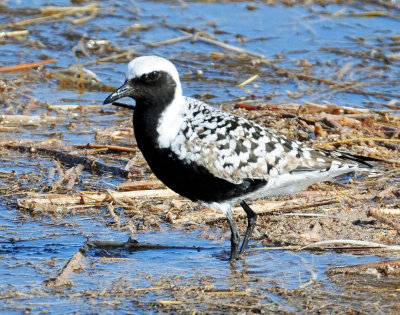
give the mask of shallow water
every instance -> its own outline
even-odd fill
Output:
[[[400,22],[397,18],[384,17],[366,18],[349,16],[353,13],[376,10],[375,6],[364,6],[328,5],[324,7],[316,5],[287,7],[281,4],[271,5],[255,2],[232,2],[212,3],[190,2],[183,8],[174,2],[128,1],[116,1],[111,3],[100,2],[99,17],[85,24],[74,26],[67,20],[58,20],[32,25],[29,40],[39,40],[46,48],[31,48],[25,54],[25,40],[7,42],[0,54],[0,62],[5,65],[34,61],[43,55],[57,59],[57,64],[47,66],[54,69],[78,63],[84,64],[89,60],[80,54],[75,56],[71,50],[83,37],[108,40],[117,47],[123,49],[133,49],[139,54],[155,54],[174,59],[181,74],[185,74],[184,90],[186,95],[191,96],[207,92],[212,95],[212,102],[224,101],[241,96],[252,95],[256,98],[264,98],[273,103],[281,103],[311,101],[327,102],[358,107],[369,106],[379,108],[399,94],[395,85],[389,83],[395,82],[400,64],[399,60],[392,60],[389,68],[385,62],[368,57],[372,50],[390,57],[390,53],[398,53],[398,43],[389,37],[397,34]],[[212,52],[227,52],[220,48],[201,42],[186,41],[152,48],[145,44],[183,36],[178,30],[170,28],[165,25],[190,27],[214,34],[218,40],[264,56],[271,60],[279,58],[278,65],[295,70],[301,68],[301,61],[307,61],[313,76],[335,80],[338,72],[346,66],[350,66],[350,71],[344,73],[341,81],[356,81],[362,79],[370,91],[386,93],[385,97],[366,96],[359,93],[333,91],[323,84],[319,86],[312,82],[298,82],[284,78],[277,79],[272,68],[260,66],[249,72],[243,69],[239,73],[235,66],[220,68],[218,64],[230,64],[229,59],[213,61],[209,56]],[[75,91],[57,90],[54,80],[32,86],[32,95],[40,100],[51,104],[74,103],[84,104],[101,102],[106,94],[87,91],[80,95]],[[89,70],[94,71],[102,82],[119,86],[124,82],[125,63],[106,63],[86,66]],[[235,86],[255,73],[260,73],[260,78],[254,82],[257,86],[247,86],[249,92]],[[135,23],[152,26],[148,30],[126,33],[121,31]],[[14,9],[24,8],[26,3],[18,1],[8,1],[7,6]],[[51,1],[35,1],[32,7],[37,8],[52,4]],[[348,54],[335,54],[325,49],[344,49]],[[348,55],[364,51],[366,58]],[[10,19],[17,22],[22,17],[17,14]],[[56,5],[69,5],[69,1],[59,1]],[[92,59],[96,59],[95,51],[89,51]],[[201,78],[195,77],[200,69],[203,73]],[[255,6],[255,10],[249,10],[248,6]],[[7,21],[7,16],[3,15],[1,20]],[[371,72],[372,65],[378,68]],[[221,12],[228,13],[221,17]],[[212,80],[218,79],[219,83]]]
[[[0,53],[0,65],[4,66],[40,60],[43,56],[57,59],[57,64],[46,65],[46,69],[56,72],[72,64],[87,62],[99,58],[91,51],[91,59],[73,54],[72,50],[83,36],[111,41],[118,48],[132,48],[139,54],[156,54],[173,59],[184,78],[183,85],[186,95],[206,98],[214,104],[240,97],[284,104],[293,102],[299,104],[305,101],[325,102],[349,106],[385,109],[388,102],[397,98],[398,88],[399,61],[393,60],[389,64],[380,60],[323,51],[327,48],[345,49],[354,52],[376,49],[387,56],[398,51],[399,46],[388,37],[399,34],[400,22],[397,18],[383,17],[365,18],[350,16],[348,13],[377,10],[375,6],[317,5],[287,7],[281,4],[269,5],[259,2],[227,2],[215,3],[187,2],[183,9],[177,2],[122,1],[96,2],[101,8],[96,18],[84,24],[73,26],[68,18],[27,26],[31,33],[28,38],[3,41]],[[0,310],[18,313],[23,311],[38,313],[48,310],[55,314],[78,312],[87,313],[112,313],[117,310],[138,313],[147,313],[152,304],[160,300],[174,299],[169,290],[151,291],[133,298],[122,299],[117,305],[104,303],[108,298],[85,296],[86,289],[101,292],[127,282],[134,288],[154,287],[164,283],[184,286],[188,283],[202,287],[200,279],[205,279],[218,289],[245,288],[264,294],[259,303],[275,303],[289,312],[299,310],[267,290],[274,287],[293,289],[300,287],[312,279],[330,284],[326,274],[326,268],[381,260],[375,256],[329,253],[316,255],[310,252],[270,251],[261,250],[253,241],[244,263],[240,261],[233,268],[227,260],[229,241],[214,243],[199,237],[197,232],[174,231],[164,225],[159,232],[138,234],[136,239],[140,242],[201,247],[200,251],[188,249],[151,250],[126,253],[120,259],[107,260],[90,251],[84,269],[68,277],[75,285],[62,294],[42,287],[43,281],[56,275],[85,242],[87,237],[91,239],[125,241],[129,235],[110,228],[106,211],[100,208],[96,216],[92,213],[53,218],[36,216],[17,209],[15,200],[19,196],[6,193],[0,200],[0,281]],[[239,67],[240,63],[228,52],[205,43],[185,41],[179,43],[151,48],[145,44],[181,36],[180,31],[165,26],[166,24],[198,28],[215,35],[220,40],[277,61],[279,66],[294,70],[309,68],[312,76],[341,81],[360,80],[367,83],[366,90],[385,94],[378,97],[347,90],[330,89],[327,85],[306,81],[299,82],[277,74],[267,65],[252,66],[248,57],[249,67]],[[31,74],[36,78],[30,85],[21,87],[26,95],[51,104],[101,104],[108,93],[96,91],[78,91],[76,87],[60,89],[56,80]],[[93,130],[109,127],[120,122],[121,118],[113,115],[114,109],[106,106],[107,113],[92,116],[89,121],[79,123],[74,131],[55,127],[65,144],[78,144],[94,142]],[[0,24],[38,16],[27,7],[35,9],[54,4],[54,1],[7,1],[0,13]],[[38,185],[28,177],[48,167],[51,162],[42,162],[36,167],[36,161],[11,157],[1,158],[0,172],[15,172],[17,181],[27,174],[24,185]],[[118,86],[124,81],[125,63],[105,63],[85,66],[95,73],[101,82]],[[47,131],[48,125],[21,131],[18,137],[44,140],[52,137],[53,133]],[[122,34],[121,30],[135,23],[153,26],[147,30]],[[98,180],[98,189],[113,187],[120,179],[102,178]],[[244,89],[235,86],[257,72],[261,77]],[[4,80],[12,80],[27,73],[2,73]],[[229,55],[223,59],[213,59],[210,55],[214,52],[225,52]],[[340,80],[337,73],[347,65],[349,69]],[[36,108],[35,114],[47,113],[47,107]],[[71,1],[57,1],[57,6],[69,6]],[[83,177],[92,180],[92,175],[84,172]],[[331,14],[345,10],[345,14],[337,16]],[[5,133],[0,133],[1,140],[10,136]],[[43,46],[34,45],[29,41],[39,41]],[[244,38],[246,42],[238,42],[237,38]],[[5,185],[0,176],[0,187]],[[7,104],[0,110],[3,114]],[[363,41],[353,39],[365,37]]]

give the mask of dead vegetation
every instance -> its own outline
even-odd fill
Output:
[[[253,202],[252,207],[260,216],[254,237],[265,247],[257,250],[282,249],[300,250],[309,249],[315,250],[360,251],[379,253],[399,250],[399,223],[398,219],[400,188],[398,181],[400,170],[399,164],[400,158],[399,135],[400,117],[377,111],[360,111],[356,109],[307,103],[300,106],[286,106],[254,105],[241,103],[236,105],[235,113],[255,120],[292,138],[307,141],[312,145],[341,150],[379,159],[382,163],[377,163],[377,172],[364,176],[359,174],[348,180],[332,184],[323,183],[313,186],[308,190],[293,196]],[[200,225],[205,231],[225,224],[224,216],[207,208],[190,203],[164,187],[159,181],[149,178],[147,166],[136,146],[126,147],[116,144],[129,142],[132,135],[125,126],[120,130],[102,130],[101,143],[72,146],[67,152],[58,141],[48,141],[51,149],[45,144],[34,143],[14,145],[10,143],[3,143],[3,151],[16,150],[33,154],[38,158],[55,158],[51,172],[58,174],[48,192],[30,190],[26,196],[17,200],[18,207],[39,215],[50,216],[58,215],[63,216],[92,208],[107,207],[114,221],[114,228],[130,231],[132,237],[138,231],[153,230],[166,222],[175,229],[197,229]],[[81,191],[73,189],[83,169],[96,174],[109,173],[131,179],[118,185],[118,189],[126,191]],[[241,219],[242,229],[245,224],[245,213],[237,206],[234,214]],[[121,166],[112,166],[102,161],[118,161],[122,152],[124,159],[119,161]],[[115,210],[123,210],[124,220],[120,220]],[[20,124],[20,120],[9,120],[13,126]],[[59,161],[70,167],[65,169]],[[131,124],[128,117],[125,125]]]

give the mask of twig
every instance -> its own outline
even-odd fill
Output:
[[[331,190],[338,195],[341,195],[346,197],[350,199],[352,199],[358,201],[362,201],[365,199],[359,198],[358,198],[354,196],[350,193],[346,193],[346,192],[335,189],[333,186],[325,183],[322,183],[321,186],[324,186]]]
[[[400,224],[393,221],[378,213],[377,212],[375,209],[370,209],[368,213],[368,216],[371,216],[378,220],[395,229],[399,232],[400,232]]]
[[[56,169],[58,178],[57,179],[52,185],[51,191],[55,191],[61,184],[64,179],[65,175],[65,174],[64,170],[59,162],[60,161],[55,160],[52,162],[54,162]]]
[[[117,226],[118,229],[120,229],[120,223],[119,216],[115,214],[114,208],[111,203],[108,203],[107,206],[108,211],[115,222]]]
[[[380,11],[371,11],[355,12],[351,12],[350,11],[349,16],[356,17],[375,17],[390,16],[388,12],[379,10]]]
[[[10,23],[5,26],[14,27],[18,27],[25,26],[50,20],[55,19],[59,19],[63,17],[63,14],[61,13],[56,13],[51,15],[28,19],[19,21],[14,23]]]
[[[399,189],[398,185],[394,184],[395,185],[392,185],[388,187],[379,193],[377,196],[378,199],[382,199],[386,197],[396,190],[397,189]]]
[[[81,173],[84,169],[84,167],[82,164],[78,164],[72,169],[68,179],[67,186],[66,186],[68,190],[72,189],[75,184],[77,178]]]
[[[44,208],[47,206],[62,206],[90,204],[95,205],[111,200],[110,198],[114,200],[128,198],[161,198],[172,197],[176,198],[180,196],[169,189],[159,189],[155,190],[146,190],[122,192],[118,192],[109,190],[108,193],[83,193],[80,195],[54,195],[31,198],[26,198],[18,199],[17,202],[18,207],[28,209],[33,211]]]
[[[146,45],[153,48],[160,46],[172,44],[183,41],[191,39],[195,36],[191,34],[190,34],[188,35],[187,35],[162,41],[151,43],[147,43]]]
[[[236,103],[235,106],[235,108],[240,108],[245,109],[250,111],[255,110],[262,110],[263,108],[259,106],[255,105],[248,104],[242,103]]]
[[[81,65],[85,66],[89,65],[102,63],[107,62],[115,62],[116,60],[121,58],[130,59],[136,54],[135,51],[131,50],[114,55],[97,59],[93,61],[86,62],[83,64]]]
[[[158,303],[164,306],[173,305],[185,304],[189,304],[188,301],[180,301],[164,300],[159,300]]]
[[[165,186],[161,181],[157,180],[141,180],[143,181],[127,182],[121,183],[117,185],[117,190],[120,191],[143,190],[146,189],[156,189],[165,188]]]
[[[55,110],[89,110],[87,109],[96,110],[102,109],[105,107],[102,105],[83,104],[81,105],[71,104],[69,105],[50,105],[46,106],[50,109]]]
[[[99,8],[97,4],[90,4],[85,6],[68,7],[50,6],[46,7],[39,10],[41,14],[45,14],[45,16],[23,20],[13,23],[6,24],[11,27],[19,27],[33,24],[54,19],[59,19],[65,16],[81,13],[91,12],[93,15],[93,12],[97,12]]]
[[[132,191],[118,192],[109,190],[110,195],[114,196],[116,198],[153,198],[168,197],[179,198],[180,196],[176,193],[169,189],[154,189],[150,190],[142,190]]]
[[[199,35],[196,39],[212,45],[217,46],[226,50],[233,51],[237,53],[249,55],[257,58],[264,59],[266,59],[264,55],[252,52],[238,47],[224,43],[218,41],[213,39],[200,36]]]
[[[75,146],[80,149],[100,149],[105,148],[112,151],[125,152],[130,152],[134,153],[139,152],[141,151],[137,148],[131,148],[119,146],[107,145],[92,144],[88,143],[89,144],[79,145]]]
[[[21,130],[17,127],[10,127],[0,126],[0,132],[24,132]]]
[[[72,282],[67,280],[66,277],[77,270],[82,269],[86,258],[81,248],[79,251],[74,254],[74,255],[67,263],[56,277],[46,280],[43,284],[48,287],[55,287],[65,285],[70,286],[73,284]]]
[[[242,88],[248,84],[252,82],[258,78],[260,77],[258,76],[260,75],[256,74],[254,75],[248,79],[244,81],[235,87],[239,87]]]
[[[316,213],[283,213],[282,216],[290,216],[307,217],[313,217],[320,218],[318,217],[325,218],[330,218],[339,219],[339,217],[331,215],[322,214]],[[343,219],[345,219],[344,217]],[[347,221],[347,218],[346,219]]]
[[[89,5],[81,6],[77,6],[73,7],[69,6],[49,6],[42,8],[40,8],[40,13],[47,15],[51,15],[57,13],[61,13],[65,15],[70,15],[78,13],[83,13],[90,12],[94,10],[99,8],[97,4],[87,4]]]
[[[95,18],[98,12],[99,9],[96,5],[91,11],[90,15],[85,17],[80,18],[72,20],[71,23],[71,24],[75,25],[79,24],[84,23]]]
[[[328,275],[343,274],[358,274],[366,271],[369,269],[375,269],[380,272],[386,274],[393,273],[394,270],[398,274],[400,271],[400,258],[395,260],[383,261],[379,262],[367,263],[350,266],[346,266],[330,268],[326,271]]]
[[[380,214],[385,215],[400,216],[400,209],[388,208],[379,208],[381,209],[376,209],[375,212]]]
[[[128,204],[124,202],[125,200],[123,201],[119,199],[121,198],[116,197],[113,195],[111,190],[107,190],[108,194],[112,200],[113,201],[120,207],[123,207],[128,208],[129,206]]]
[[[240,54],[244,54],[248,55],[262,59],[265,59],[265,56],[261,54],[255,53],[241,48],[231,45],[218,41],[217,40],[202,36],[199,34],[191,34],[187,32],[180,29],[180,31],[186,35],[192,35],[194,40],[196,40],[204,42],[221,48],[227,50],[235,52]]]
[[[29,30],[20,30],[16,31],[12,31],[6,32],[4,31],[0,32],[0,38],[13,38],[24,37],[29,35]]]
[[[219,290],[208,290],[203,292],[208,293],[219,295],[230,295],[245,296],[249,295],[249,292],[247,291],[235,291],[227,290],[223,291]]]
[[[63,119],[62,117],[52,116],[39,116],[19,115],[0,115],[0,123],[3,124],[24,125],[42,125],[50,123],[56,123],[62,121]]]
[[[322,241],[314,243],[309,244],[305,246],[301,247],[301,250],[308,249],[321,248],[326,249],[325,245],[336,245],[340,244],[342,245],[346,245],[346,244],[359,246],[361,248],[380,248],[394,251],[398,251],[400,250],[400,246],[391,245],[387,245],[379,243],[364,241],[345,239],[340,239],[338,240],[334,240]],[[328,248],[331,249],[335,249],[333,248]]]
[[[121,249],[129,251],[138,250],[142,250],[165,249],[181,249],[198,250],[202,247],[188,246],[180,246],[168,245],[152,244],[140,243],[134,240],[129,239],[127,242],[105,241],[89,241],[89,239],[81,249],[86,255],[86,251],[90,249]]]

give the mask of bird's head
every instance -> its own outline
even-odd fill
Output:
[[[155,56],[142,56],[134,59],[128,64],[128,68],[126,76],[126,80],[122,86],[108,96],[105,100],[103,104],[108,104],[124,97],[130,97],[136,100],[136,104],[164,106],[171,103],[174,98],[182,96],[182,90],[178,72],[173,64],[169,61],[161,57]]]

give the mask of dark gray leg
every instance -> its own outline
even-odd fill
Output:
[[[244,254],[245,251],[254,228],[256,224],[257,216],[257,215],[248,205],[244,200],[240,204],[246,213],[247,215],[248,223],[247,227],[243,241],[239,254],[240,255]]]
[[[230,225],[231,233],[231,249],[230,260],[232,261],[237,259],[239,255],[238,253],[238,249],[240,241],[240,237],[236,222],[233,217],[232,210],[225,214]]]

